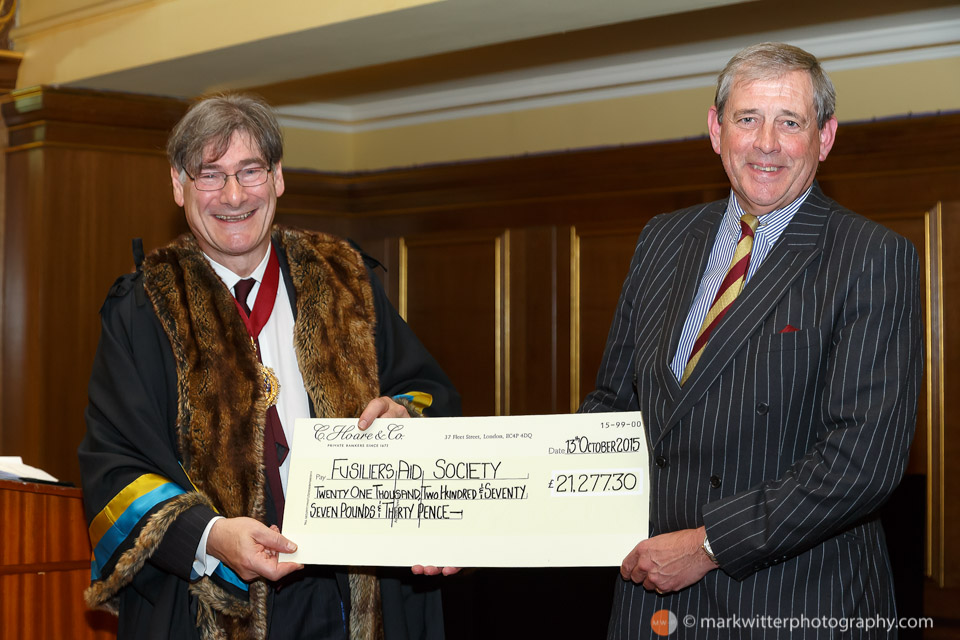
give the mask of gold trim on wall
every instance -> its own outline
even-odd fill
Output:
[[[945,464],[944,456],[945,418],[943,409],[945,400],[944,381],[945,353],[943,335],[943,290],[942,204],[938,203],[924,214],[925,232],[925,291],[928,315],[925,330],[926,384],[927,448],[927,460],[926,575],[934,580],[942,588],[945,583],[945,506],[944,502]]]
[[[398,283],[399,290],[398,293],[398,312],[405,322],[407,321],[408,295],[407,281],[408,271],[408,254],[406,242],[404,237],[400,237],[398,241],[399,274]]]
[[[502,237],[498,236],[494,240],[494,267],[495,325],[495,339],[494,350],[495,362],[494,366],[495,376],[494,390],[495,395],[494,404],[496,417],[502,415],[502,387],[503,375],[502,368],[503,364],[502,341],[502,256]]]
[[[502,274],[498,273],[496,285],[498,327],[498,354],[502,354],[502,364],[497,362],[497,370],[502,377],[502,405],[498,399],[497,405],[502,415],[510,415],[510,291],[511,269],[511,253],[510,230],[506,229],[501,238],[497,238],[497,245],[498,253],[502,252],[502,261],[499,255],[496,263]]]
[[[8,155],[47,148],[116,153],[129,153],[162,157],[166,157],[166,151],[162,149],[148,149],[140,147],[128,147],[108,145],[99,145],[83,143],[73,143],[53,141],[37,141],[9,147],[3,150]]]
[[[580,239],[575,226],[571,226],[570,231],[570,412],[576,412],[579,407],[580,383],[580,257]]]

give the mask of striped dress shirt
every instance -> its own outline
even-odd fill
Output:
[[[730,266],[741,232],[740,218],[745,213],[731,190],[726,211],[711,252],[701,283],[686,320],[676,352],[670,366],[676,377],[680,381],[703,321]],[[744,282],[744,289],[810,192],[812,185],[798,198],[787,206],[760,216],[760,224],[755,234],[749,267]]]

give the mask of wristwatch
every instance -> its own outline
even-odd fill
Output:
[[[715,555],[712,550],[707,536],[705,534],[704,540],[702,544],[702,548],[704,552],[707,556],[715,565],[719,566],[719,563]]]

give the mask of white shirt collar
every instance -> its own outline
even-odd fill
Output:
[[[235,273],[231,270],[212,259],[212,258],[204,252],[204,256],[208,261],[218,276],[232,293],[237,282],[245,278]],[[272,249],[272,244],[259,264],[251,274],[246,278],[252,278],[256,281],[258,285],[262,282]]]

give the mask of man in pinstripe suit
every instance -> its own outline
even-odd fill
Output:
[[[795,47],[769,42],[738,52],[719,76],[715,104],[708,111],[709,136],[731,182],[730,198],[655,217],[642,232],[621,295],[594,390],[580,411],[642,410],[650,454],[650,537],[640,542],[623,560],[608,633],[610,638],[652,638],[667,632],[651,626],[652,615],[665,609],[675,615],[677,638],[811,637],[893,637],[878,620],[896,618],[888,554],[877,511],[902,478],[914,429],[922,365],[922,338],[917,255],[909,241],[829,200],[814,181],[818,163],[828,156],[837,129],[834,90],[815,57]],[[739,244],[742,214],[757,216],[741,292],[713,325],[704,346],[694,348]]]

